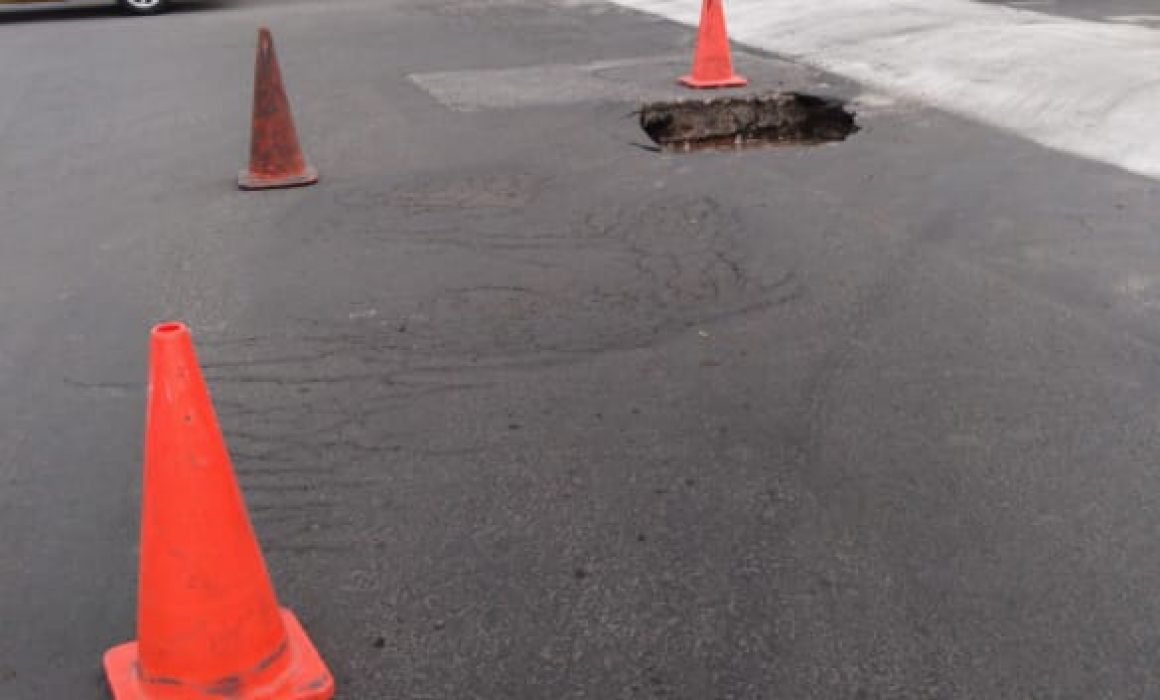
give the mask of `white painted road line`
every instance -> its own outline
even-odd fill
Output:
[[[1046,146],[1160,179],[1160,137],[1154,135],[1160,116],[1160,34],[1147,28],[1085,21],[960,0],[727,0],[726,9],[731,36],[737,42],[789,57],[900,96],[913,99],[1017,134]],[[611,0],[617,4],[692,25],[699,20],[700,0]]]

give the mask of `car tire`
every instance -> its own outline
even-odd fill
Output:
[[[169,0],[117,0],[122,10],[130,14],[139,15],[149,15],[158,14],[167,10],[170,4]]]

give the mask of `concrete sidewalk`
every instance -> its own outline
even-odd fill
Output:
[[[1160,177],[1160,144],[1155,137],[1154,115],[1160,107],[1160,95],[1153,66],[1160,62],[1160,36],[1153,30],[1125,23],[1096,22],[965,0],[894,0],[890,3],[862,0],[834,0],[824,3],[802,3],[795,0],[734,0],[728,4],[734,39],[760,50],[779,53],[862,82],[890,94],[943,109],[1043,145],[1155,178]],[[700,19],[697,4],[679,0],[617,0],[620,4],[695,26]]]

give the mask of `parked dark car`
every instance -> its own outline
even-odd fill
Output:
[[[170,7],[170,0],[117,0],[118,5],[128,13],[138,15],[148,15],[161,13]],[[0,5],[28,4],[38,2],[49,2],[57,0],[0,0]]]

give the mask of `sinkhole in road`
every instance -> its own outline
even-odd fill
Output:
[[[814,145],[844,140],[859,129],[855,121],[855,115],[841,100],[799,93],[787,92],[767,95],[658,102],[643,105],[640,111],[640,125],[653,142],[665,150],[678,152],[698,150],[768,146]]]

